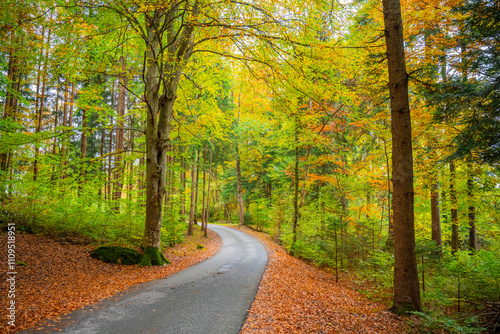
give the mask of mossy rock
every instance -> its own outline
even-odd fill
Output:
[[[133,265],[137,264],[141,262],[142,258],[141,254],[135,250],[128,248],[116,246],[103,246],[91,251],[90,256],[98,260],[108,263],[112,263],[126,265]]]

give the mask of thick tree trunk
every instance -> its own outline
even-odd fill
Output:
[[[411,122],[408,92],[408,76],[406,69],[404,50],[403,27],[399,0],[383,0],[383,7],[387,53],[389,76],[389,83],[391,110],[392,153],[393,165],[392,172],[394,215],[394,234],[395,256],[394,279],[394,303],[393,308],[396,313],[403,313],[409,311],[421,311],[421,305],[415,246],[413,169]]]
[[[458,206],[456,190],[455,181],[456,183],[456,174],[455,165],[452,160],[449,165],[450,171],[450,183],[449,187],[450,197],[451,225],[452,223],[451,242],[451,251],[453,255],[458,251],[459,247],[459,242],[458,223],[459,225],[458,216]]]
[[[163,209],[163,201],[166,185],[166,151],[169,144],[173,111],[177,90],[184,66],[193,52],[192,37],[194,27],[193,23],[198,13],[197,0],[190,7],[181,12],[179,8],[179,3],[175,2],[155,7],[154,11],[144,13],[146,35],[144,39],[146,45],[144,78],[145,84],[145,94],[144,99],[147,106],[146,149],[146,190],[146,215],[143,245],[153,265],[159,265],[166,264],[161,249],[161,232]],[[149,264],[147,260],[143,264]]]
[[[441,255],[442,251],[442,244],[441,221],[440,213],[439,190],[439,184],[437,180],[432,186],[431,189],[431,239],[435,242],[436,248],[436,255]]]
[[[175,91],[165,92],[166,96],[159,97],[160,77],[160,69],[158,55],[161,36],[158,31],[158,27],[162,26],[165,19],[165,9],[156,9],[152,16],[146,15],[147,42],[145,84],[145,99],[147,106],[146,149],[146,218],[143,242],[143,248],[151,250],[152,265],[164,265],[163,259],[153,254],[161,254],[161,233],[163,210],[163,201],[165,193],[166,171],[166,150],[168,146],[175,95]],[[173,81],[167,88],[172,89]]]

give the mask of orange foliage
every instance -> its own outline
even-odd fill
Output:
[[[360,294],[341,283],[335,283],[335,275],[309,265],[298,259],[286,254],[285,250],[271,241],[269,235],[252,231],[245,227],[244,231],[261,239],[269,254],[269,261],[258,291],[256,299],[251,308],[247,319],[240,333],[244,334],[255,333],[405,333],[404,320],[395,317],[391,312],[387,311],[385,305],[369,301]]]

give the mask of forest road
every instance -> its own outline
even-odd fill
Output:
[[[43,330],[26,330],[21,333],[51,333],[55,332],[73,334],[137,334],[146,333],[150,334],[161,333],[184,334],[224,334],[239,333],[255,296],[268,260],[267,254],[261,243],[249,235],[241,231],[222,226],[210,225],[210,229],[219,234],[222,240],[222,246],[217,254],[205,261],[166,278],[138,285],[118,296],[75,311],[63,317],[61,321]]]

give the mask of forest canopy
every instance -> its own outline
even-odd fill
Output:
[[[498,301],[500,276],[499,199],[500,114],[499,71],[500,6],[492,0],[373,1],[281,0],[276,1],[136,0],[105,1],[87,0],[5,0],[0,3],[0,189],[2,222],[15,221],[20,231],[81,236],[100,243],[125,243],[143,248],[151,264],[166,264],[160,249],[182,242],[186,229],[190,234],[198,222],[205,229],[208,222],[245,224],[268,233],[292,254],[338,271],[353,269],[376,280],[382,289],[393,288],[394,253],[398,253],[399,214],[409,210],[399,202],[398,177],[401,168],[412,168],[410,193],[412,220],[409,230],[416,287],[428,292],[421,297],[424,308],[437,299],[445,309],[457,301]],[[395,108],[391,82],[392,36],[386,22],[401,9],[400,75],[407,95],[407,113]],[[407,114],[405,161],[395,149],[395,116],[398,112]],[[457,279],[463,294],[457,297],[456,285]]]

